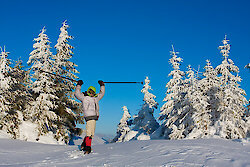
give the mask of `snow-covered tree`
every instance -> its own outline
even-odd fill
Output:
[[[53,80],[53,76],[45,72],[47,71],[51,72],[52,70],[52,65],[54,64],[52,58],[52,53],[50,50],[50,42],[47,35],[45,33],[46,31],[45,26],[41,31],[41,33],[37,36],[39,37],[34,39],[35,43],[36,42],[33,46],[34,50],[30,53],[30,56],[28,61],[28,65],[32,65],[29,69],[33,72],[32,77],[35,81],[32,83],[31,87],[33,92],[37,93],[39,95],[40,93],[49,92],[53,93],[56,91],[53,89],[55,86]]]
[[[246,117],[248,129],[247,133],[247,137],[250,137],[250,100],[249,100],[247,108],[247,114],[246,115],[247,119]],[[249,63],[244,67],[250,69],[250,63]]]
[[[13,70],[10,66],[11,63],[9,58],[8,57],[9,52],[5,52],[5,48],[3,49],[1,48],[0,69],[0,130],[2,130],[9,134],[10,137],[15,139],[18,138],[19,132],[19,125],[21,121],[19,118],[19,114],[21,114],[22,113],[16,111],[15,106],[16,92],[14,92],[13,85],[17,84],[17,80],[14,78],[12,74]]]
[[[79,78],[74,74],[79,73],[76,69],[77,65],[74,63],[70,61],[73,55],[73,46],[70,45],[68,40],[73,39],[73,37],[69,35],[67,30],[69,27],[66,22],[67,21],[64,21],[62,26],[60,29],[60,34],[56,44],[55,47],[57,51],[57,54],[53,56],[54,59],[53,70],[57,75],[66,77],[72,79],[74,79]],[[56,103],[58,107],[56,108],[55,112],[64,118],[63,121],[66,123],[63,123],[69,127],[67,128],[73,129],[74,127],[75,113],[78,113],[78,109],[79,103],[76,102],[72,93],[72,90],[76,88],[73,82],[65,79],[64,78],[56,77],[55,80],[56,87],[55,88],[56,92],[56,96],[58,97],[57,103]]]
[[[219,115],[218,108],[220,104],[220,84],[219,79],[217,75],[217,71],[214,69],[209,60],[207,60],[207,63],[205,67],[205,71],[203,74],[204,78],[200,81],[201,83],[201,89],[203,90],[204,96],[207,96],[209,106],[207,106],[207,110],[211,110],[211,112],[212,118],[211,116],[212,126],[213,126],[215,122],[219,119]]]
[[[149,85],[150,81],[148,77],[146,77],[144,81],[145,84],[144,85],[142,90],[140,91],[144,94],[144,98],[143,100],[145,103],[146,104],[150,107],[148,108],[155,108],[157,109],[158,104],[155,100],[156,96],[149,92],[149,90],[152,90],[151,86]]]
[[[35,95],[34,101],[30,102],[30,106],[27,110],[31,118],[34,123],[38,124],[38,141],[40,135],[43,135],[51,131],[55,133],[58,128],[56,123],[61,120],[59,118],[53,111],[57,106],[55,105],[55,101],[57,98],[55,94],[55,85],[52,76],[44,71],[53,71],[52,66],[54,64],[52,58],[52,53],[50,50],[50,42],[47,35],[45,33],[45,29],[44,27],[38,37],[33,40],[36,42],[33,46],[34,50],[30,54],[28,62],[29,65],[32,65],[30,69],[33,73],[32,78],[34,81],[31,86],[32,91],[36,94]]]
[[[140,132],[141,133],[148,134],[152,134],[159,126],[153,115],[154,111],[154,109],[157,109],[158,104],[155,100],[156,96],[149,92],[149,90],[152,90],[150,84],[149,86],[150,81],[148,77],[147,76],[145,80],[145,85],[144,85],[142,90],[141,91],[144,95],[144,100],[143,98],[144,103],[138,114],[134,119],[133,125],[134,124],[133,130],[136,130]]]
[[[211,125],[212,112],[210,104],[210,98],[208,95],[209,91],[212,91],[209,89],[212,89],[213,85],[209,85],[210,79],[213,79],[211,78],[204,78],[200,80],[198,80],[199,76],[194,76],[195,73],[192,71],[190,67],[189,66],[188,76],[190,81],[188,85],[187,95],[186,96],[191,104],[189,114],[191,114],[191,116],[193,124],[191,124],[190,132],[188,133],[187,138],[202,138],[210,136],[214,135],[213,134],[212,130]],[[204,74],[204,76],[215,74],[214,78],[215,76],[216,78],[216,73],[212,73],[215,72],[209,61],[207,61],[207,66],[205,67],[206,71]]]
[[[170,72],[169,76],[173,76],[170,80],[166,85],[167,90],[166,95],[166,96],[163,101],[165,101],[165,104],[161,107],[160,120],[164,120],[161,128],[163,133],[159,136],[162,136],[166,138],[168,138],[170,133],[174,134],[173,135],[173,136],[178,133],[177,131],[182,131],[183,129],[182,127],[178,127],[178,125],[175,125],[177,120],[180,119],[183,109],[183,102],[185,94],[184,89],[184,83],[183,78],[186,74],[184,72],[180,70],[180,63],[182,62],[182,58],[178,57],[177,56],[178,52],[175,51],[173,45],[172,47],[172,51],[170,51],[170,53],[172,57],[169,61],[173,68],[173,71]],[[172,138],[183,138],[179,135],[176,136]],[[176,126],[179,128],[175,128],[178,130],[174,131],[174,126]]]
[[[125,141],[125,137],[126,135],[131,129],[129,128],[128,121],[131,117],[131,116],[126,106],[123,106],[123,112],[124,112],[119,124],[118,125],[117,130],[117,134],[115,138],[114,137],[113,142],[121,142]]]
[[[77,65],[69,60],[73,57],[73,50],[72,52],[73,46],[70,45],[68,40],[73,38],[72,36],[68,35],[68,31],[67,30],[69,27],[66,22],[67,21],[64,21],[62,26],[60,29],[61,32],[57,41],[57,43],[55,46],[57,53],[54,57],[55,61],[55,70],[54,72],[72,79],[74,79],[78,78],[75,74],[75,73],[79,73],[76,69]],[[70,82],[68,83],[68,80],[63,81],[69,85],[66,85],[71,88],[75,86]]]
[[[72,58],[73,54],[72,48],[73,50],[73,46],[70,45],[68,40],[73,38],[72,36],[68,35],[68,31],[67,30],[69,27],[66,22],[67,21],[64,21],[62,26],[60,29],[61,32],[57,41],[57,44],[55,45],[56,51],[57,49],[57,54],[53,56],[54,60],[55,60],[54,65],[54,72],[55,72],[60,75],[71,79],[75,79],[79,78],[74,74],[79,73],[76,69],[77,65],[69,60],[73,59]],[[73,84],[72,81],[67,80],[63,78],[57,78],[59,83],[63,85],[63,87],[58,87],[59,91],[66,91],[66,93],[75,88],[74,82]]]
[[[159,126],[158,122],[155,119],[153,115],[154,111],[154,109],[157,109],[158,104],[155,100],[156,96],[149,92],[149,90],[152,90],[150,84],[149,86],[150,81],[148,77],[146,77],[145,81],[145,85],[144,85],[142,90],[141,91],[144,95],[144,100],[143,98],[144,103],[139,111],[138,115],[134,116],[133,125],[134,125],[130,132],[126,135],[125,139],[126,141],[131,140],[146,140],[150,139],[150,136]]]
[[[186,78],[184,81],[184,87],[183,91],[184,97],[182,103],[182,110],[180,114],[175,116],[179,116],[178,117],[176,121],[178,123],[174,123],[173,127],[172,132],[169,136],[170,139],[179,139],[184,138],[192,131],[194,131],[194,123],[192,118],[196,111],[195,106],[195,105],[198,106],[199,99],[197,99],[198,91],[197,93],[198,84],[197,75],[196,77],[195,72],[192,68],[191,65],[188,65],[186,73]]]
[[[9,74],[12,70],[10,66],[11,63],[9,59],[8,58],[9,52],[6,51],[4,46],[4,50],[2,47],[1,50],[1,57],[0,72],[1,72],[0,75],[0,81],[1,79],[0,85],[1,89],[5,89],[6,90],[10,88],[10,86],[11,80],[12,80],[10,75]]]
[[[219,46],[220,51],[223,55],[224,59],[221,64],[216,67],[216,69],[220,75],[219,77],[221,86],[220,93],[220,98],[221,100],[218,109],[220,116],[219,120],[216,123],[216,134],[223,138],[231,139],[238,138],[245,138],[247,129],[245,121],[243,119],[244,114],[246,110],[245,105],[246,107],[247,101],[245,97],[246,93],[240,86],[241,79],[239,75],[239,69],[232,60],[228,58],[230,51],[230,47],[229,40],[225,37],[223,41],[223,46]]]
[[[29,101],[32,101],[32,96],[27,86],[28,84],[27,80],[28,82],[29,73],[22,68],[24,67],[22,61],[19,59],[16,63],[13,69],[12,68],[11,76],[16,79],[17,82],[12,86],[13,93],[15,97],[13,106],[15,110],[20,111],[23,113],[28,104]]]

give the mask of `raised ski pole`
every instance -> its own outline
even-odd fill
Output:
[[[66,77],[56,74],[46,71],[42,70],[39,71],[43,72],[48,73],[48,74],[60,77],[61,78],[62,78],[75,82],[79,82],[77,80]],[[103,82],[106,83],[138,83],[143,84],[143,82]]]
[[[75,82],[79,82],[77,80],[66,77],[56,74],[46,71],[42,70],[39,71],[43,72],[48,73],[48,74],[60,77],[61,78],[62,78]]]
[[[143,84],[143,82],[103,82],[106,83],[138,83]]]

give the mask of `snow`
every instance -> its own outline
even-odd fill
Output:
[[[150,140],[150,136],[145,134],[140,134],[137,138],[137,140]]]
[[[19,126],[20,130],[20,140],[30,141],[33,142],[31,141],[36,141],[37,135],[36,128],[37,130],[37,125],[32,123],[31,121],[23,121],[21,125]]]
[[[20,140],[0,139],[0,166],[11,166],[15,167],[26,166],[72,166],[76,167],[85,166],[112,166],[116,167],[129,166],[154,166],[165,167],[176,166],[174,167],[183,166],[187,167],[204,166],[250,166],[250,147],[249,140],[246,139],[242,140],[208,139],[188,140],[145,140],[143,141],[135,140],[127,142],[107,144],[95,144],[93,147],[93,153],[84,156],[83,152],[79,151],[79,145],[75,145],[71,146],[67,145],[50,145],[38,143],[25,142]]]
[[[124,141],[128,141],[134,138],[138,133],[138,131],[130,130],[126,135],[124,139]]]
[[[19,139],[21,140],[33,142],[37,142],[47,144],[59,144],[63,145],[66,144],[62,141],[58,141],[54,138],[54,134],[52,132],[48,132],[48,133],[43,135],[39,137],[39,141],[37,141],[38,135],[38,134],[37,130],[36,130],[38,126],[30,121],[23,121],[21,125],[20,126],[20,137]]]

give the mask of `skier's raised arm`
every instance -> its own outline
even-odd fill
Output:
[[[81,81],[80,79],[77,83],[76,89],[74,94],[77,99],[81,101],[83,101],[84,95],[85,94],[81,93],[81,87],[83,83],[82,79]]]
[[[98,94],[97,98],[100,100],[102,99],[105,93],[105,85],[103,81],[101,80],[98,81],[98,82],[100,86],[101,86],[100,91]]]

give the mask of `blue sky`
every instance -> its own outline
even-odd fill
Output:
[[[93,85],[99,89],[98,80],[111,81],[143,81],[147,75],[151,81],[152,93],[156,95],[158,103],[162,106],[166,91],[165,86],[169,79],[168,75],[171,71],[171,67],[168,62],[170,56],[169,52],[173,43],[176,51],[180,52],[179,56],[183,58],[181,69],[185,72],[189,63],[193,68],[202,70],[206,63],[206,59],[210,59],[214,68],[221,63],[222,57],[219,52],[218,47],[226,34],[232,46],[230,57],[240,69],[240,75],[243,79],[241,85],[246,91],[248,100],[250,92],[250,71],[243,67],[250,62],[250,53],[248,49],[250,45],[250,1],[246,0],[173,0],[120,0],[74,0],[68,1],[60,0],[27,1],[11,0],[1,2],[0,18],[1,22],[0,31],[0,46],[6,46],[6,50],[10,52],[10,59],[15,60],[21,57],[27,67],[26,63],[32,50],[33,39],[37,37],[41,30],[45,25],[52,47],[56,44],[62,22],[66,19],[70,27],[68,31],[75,38],[69,43],[75,47],[73,60],[78,66],[79,76],[84,82],[82,91]],[[123,113],[122,106],[126,105],[132,115],[136,114],[143,103],[143,96],[140,92],[143,86],[139,84],[106,84],[106,94],[100,103],[101,111],[100,119],[97,124],[96,133],[115,134],[117,125]],[[159,109],[155,111],[156,118],[159,113]],[[51,51],[55,53],[54,47]]]

